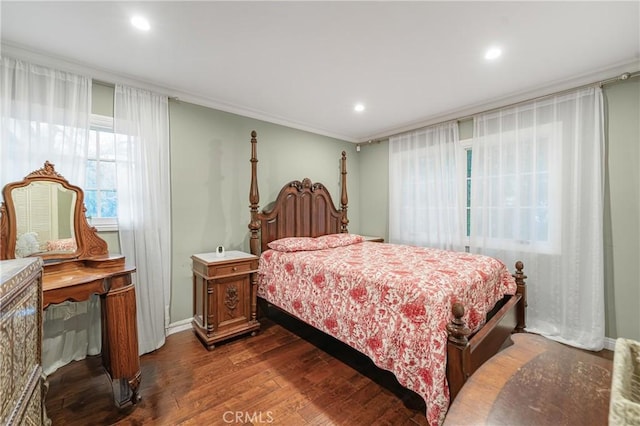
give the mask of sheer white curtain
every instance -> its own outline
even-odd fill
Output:
[[[522,260],[529,274],[528,291],[527,329],[559,341],[587,349],[600,350],[604,343],[603,200],[603,172],[604,150],[602,93],[600,87],[592,87],[476,116],[472,152],[471,203],[471,251],[496,256],[511,265],[517,260]]]
[[[0,112],[1,118],[0,167],[1,187],[12,181],[22,180],[29,172],[42,168],[46,160],[55,164],[56,170],[72,183],[82,188],[85,178],[88,143],[91,99],[91,79],[81,76],[44,67],[2,56],[0,72]],[[44,313],[43,366],[45,373],[49,374],[71,361],[84,358],[88,354],[98,354],[101,348],[100,333],[100,310],[98,297],[88,302],[52,305]]]
[[[464,150],[460,147],[457,122],[450,122],[389,138],[389,236],[390,242],[457,250],[464,249],[463,237],[464,223],[464,189],[460,174],[464,172]]]
[[[161,96],[147,91],[116,85],[114,107],[114,130],[116,134],[118,217],[121,250],[128,262],[135,265],[137,269],[135,280],[137,308],[139,347],[140,354],[155,350],[164,344],[166,327],[169,321],[171,249],[169,141],[168,100],[166,96]]]

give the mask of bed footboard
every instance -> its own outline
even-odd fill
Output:
[[[468,378],[486,361],[503,348],[509,340],[511,333],[524,331],[525,325],[526,287],[525,282],[526,276],[523,272],[523,263],[519,261],[516,264],[516,273],[512,275],[516,278],[517,292],[514,296],[507,296],[503,305],[473,337],[469,338],[471,332],[462,319],[464,312],[464,307],[456,302],[452,307],[453,319],[447,328],[449,334],[447,352],[447,377],[450,395],[450,401],[453,401]]]

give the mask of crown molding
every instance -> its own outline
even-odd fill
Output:
[[[626,72],[634,73],[640,70],[640,61],[637,57],[603,68],[566,79],[556,81],[486,101],[461,107],[413,122],[391,128],[372,134],[367,137],[359,139],[358,144],[372,140],[385,140],[392,136],[448,121],[456,120],[494,109],[544,96],[590,84],[596,84],[607,79],[616,78]]]
[[[140,88],[164,95],[173,100],[190,103],[241,116],[287,127],[343,141],[357,143],[357,138],[332,132],[325,129],[320,129],[307,124],[294,121],[262,111],[249,108],[188,92],[136,77],[115,72],[84,63],[57,56],[14,43],[3,41],[0,45],[0,53],[20,60],[86,76],[103,83],[110,84],[122,84]]]
[[[150,81],[100,68],[84,63],[56,56],[24,46],[4,41],[0,45],[0,53],[18,59],[88,76],[95,80],[109,84],[123,84],[149,90],[166,96],[173,100],[186,102],[241,116],[287,127],[339,140],[355,143],[364,143],[375,140],[384,140],[395,135],[451,120],[455,120],[493,109],[543,96],[616,77],[625,72],[635,72],[640,70],[640,60],[635,58],[567,79],[556,81],[479,103],[468,105],[412,122],[373,133],[365,137],[354,137],[333,132],[326,129],[320,129],[304,123],[297,122],[265,112],[169,87]]]

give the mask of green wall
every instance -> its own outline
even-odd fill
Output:
[[[347,154],[350,232],[359,232],[359,163],[354,144],[249,118],[175,100],[169,102],[171,166],[167,172],[171,174],[171,204],[172,262],[170,323],[174,323],[191,317],[193,313],[191,255],[209,251],[222,244],[228,250],[249,250],[249,238],[250,132],[255,129],[258,133],[258,179],[261,208],[274,199],[285,182],[309,177],[313,182],[323,182],[337,204],[340,200],[340,160],[343,149]],[[92,94],[93,113],[113,116],[113,88],[103,84],[94,84]],[[107,241],[110,251],[116,253],[120,250],[117,232],[103,232],[99,235]]]
[[[358,153],[354,144],[187,103],[172,100],[169,104],[171,135],[172,247],[172,286],[171,323],[189,318],[192,314],[191,254],[212,251],[217,245],[224,245],[227,250],[248,250],[250,131],[258,131],[258,168],[261,208],[274,198],[285,181],[308,177],[314,181],[324,183],[338,203],[340,173],[339,158],[342,150],[347,150],[350,231],[388,238],[388,141],[362,144]],[[605,86],[607,161],[605,191],[605,273],[606,335],[611,338],[624,337],[640,340],[640,181],[638,166],[640,159],[640,80],[634,79]],[[113,88],[94,83],[93,98],[94,112],[105,115],[113,115]],[[472,121],[466,120],[460,124],[460,137],[464,139],[472,136]],[[103,233],[112,251],[119,252],[119,247],[116,233]]]
[[[389,172],[388,167],[388,141],[361,144],[360,151],[356,154],[360,161],[360,171],[359,180],[361,189],[359,195],[360,200],[361,214],[359,219],[360,231],[363,235],[384,237],[388,242],[388,212],[389,208],[388,191]]]
[[[640,162],[640,78],[630,80],[606,86],[604,90],[606,110],[608,119],[606,124],[607,144],[607,162],[605,186],[605,270],[606,292],[606,335],[611,338],[624,337],[640,341],[640,259],[640,175],[638,169]]]
[[[606,125],[605,135],[607,151],[605,193],[605,272],[606,336],[611,338],[624,337],[640,341],[640,253],[640,178],[638,169],[640,162],[640,78],[608,85],[604,89]],[[388,241],[388,141],[379,144],[362,146],[361,154],[361,208],[360,227],[370,235],[384,235]],[[460,123],[460,139],[472,137],[472,122],[466,120]],[[526,271],[531,277],[536,271]],[[380,173],[386,173],[383,179]]]
[[[114,87],[94,81],[92,85],[92,113],[95,114],[111,117],[114,115],[113,109],[114,101]]]
[[[330,191],[335,202],[339,204],[341,151],[347,151],[350,230],[358,233],[359,201],[359,167],[354,144],[187,103],[170,101],[171,147],[172,267],[171,323],[192,317],[192,283],[191,258],[193,254],[213,251],[217,245],[224,245],[227,250],[249,250],[249,236],[250,134],[253,129],[258,132],[258,179],[261,208],[274,199],[285,182],[309,177],[313,182],[322,182]]]

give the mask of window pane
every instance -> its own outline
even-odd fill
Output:
[[[95,159],[97,156],[97,148],[98,132],[94,130],[90,130],[89,140],[88,153],[88,158]]]
[[[529,242],[533,239],[534,240],[536,239],[531,234],[531,224],[530,224],[532,212],[532,208],[521,208],[519,214],[519,230],[517,230],[518,234],[516,234],[518,240]]]
[[[534,180],[535,176],[528,174],[524,175],[523,173],[520,180],[520,189],[519,193],[520,201],[520,205],[525,206],[531,206],[533,203],[533,193],[532,189],[535,184]]]
[[[536,171],[542,172],[549,170],[549,160],[548,156],[551,149],[549,138],[543,137],[545,138],[541,138],[537,141],[536,152]]]
[[[544,208],[542,209],[537,209],[535,217],[535,234],[536,240],[541,241],[548,241],[550,238],[549,232],[548,215],[548,209]]]
[[[100,160],[115,160],[115,137],[114,133],[106,132],[100,132]]]
[[[117,193],[116,166],[115,161],[117,156],[126,159],[127,151],[122,148],[122,152],[118,152],[118,142],[122,140],[126,141],[127,137],[115,134],[111,129],[112,121],[104,117],[92,116],[92,125],[95,126],[90,132],[89,160],[87,166],[86,190],[88,215],[97,218],[114,219],[117,215]]]
[[[128,158],[129,145],[132,143],[131,140],[132,138],[126,135],[119,134],[115,134],[116,142],[116,151],[118,160],[123,161],[127,160]]]
[[[469,237],[470,236],[471,224],[471,182],[472,160],[472,149],[467,149],[466,152],[466,208],[466,236]]]
[[[97,217],[97,190],[85,190],[85,205],[87,210],[85,215],[88,217]]]
[[[106,218],[110,218],[117,217],[117,196],[116,191],[101,191],[101,217]]]
[[[86,181],[85,186],[90,189],[94,189],[98,187],[97,176],[97,161],[93,160],[89,160],[87,163],[87,168]]]
[[[116,166],[114,162],[101,162],[100,165],[99,175],[100,189],[116,189]]]
[[[537,176],[538,180],[537,181],[537,201],[536,205],[539,207],[549,207],[549,178],[548,173],[542,173]]]

